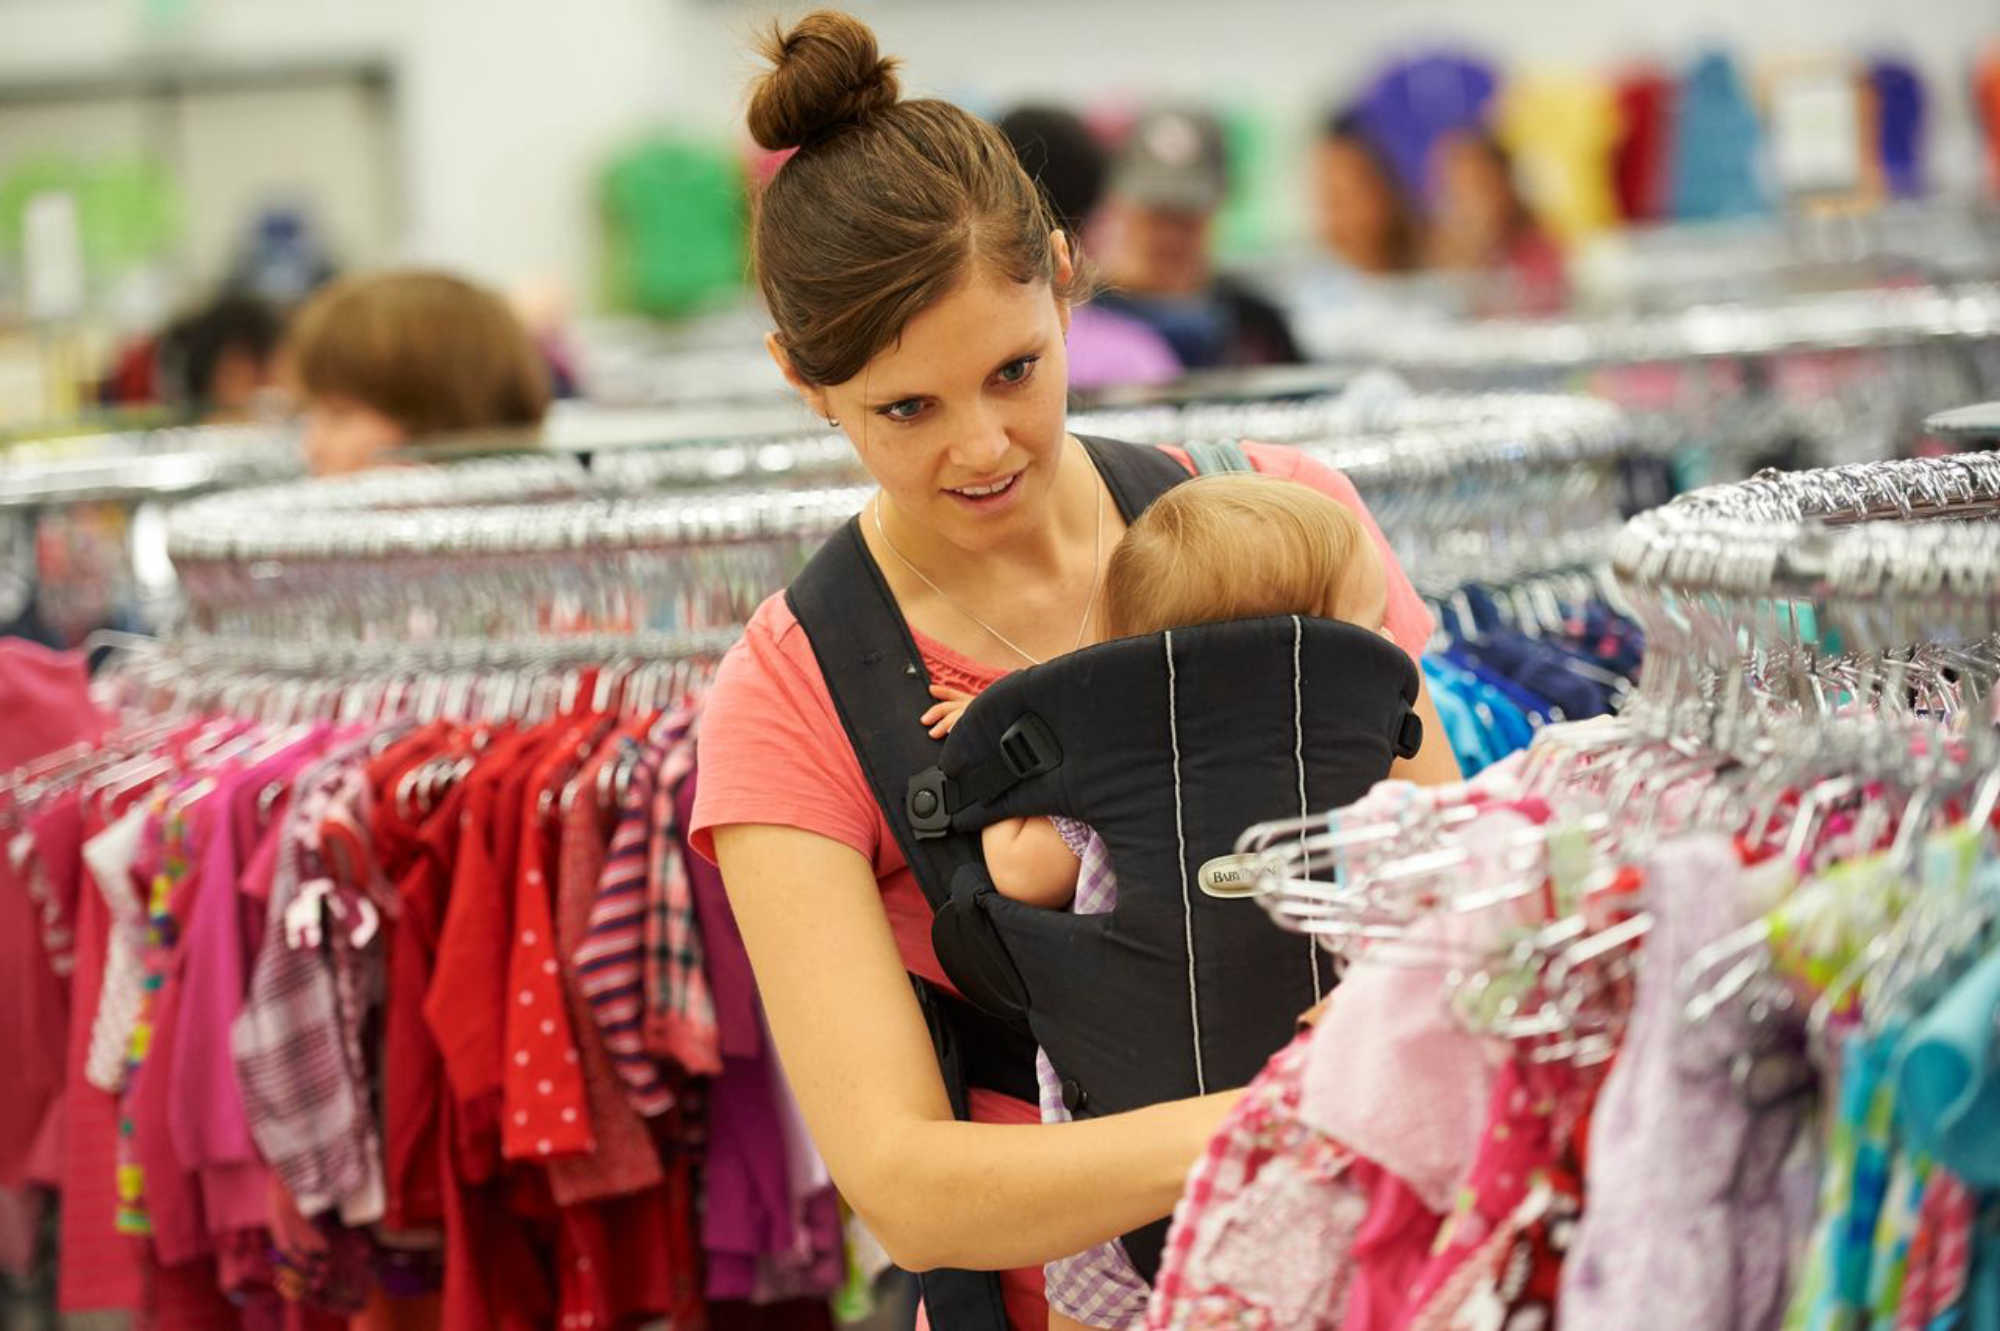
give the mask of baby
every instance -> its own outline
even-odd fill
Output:
[[[1249,473],[1228,473],[1195,478],[1168,491],[1132,525],[1114,550],[1106,571],[1102,607],[1109,637],[1138,636],[1211,622],[1293,614],[1345,621],[1384,633],[1388,586],[1382,561],[1364,524],[1344,505],[1306,486]],[[1002,820],[984,828],[981,846],[996,890],[1023,904],[1102,914],[1115,906],[1116,884],[1103,843],[1086,825],[1064,818],[1031,817]],[[1046,1267],[1052,1331],[1078,1327],[1119,1328],[1142,1324],[1148,1289],[1115,1241]],[[957,691],[934,686],[939,703],[922,717],[934,736],[948,735],[971,698]],[[1068,1121],[1059,1081],[1046,1055],[1037,1053],[1043,1122]]]

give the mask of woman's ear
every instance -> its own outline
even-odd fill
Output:
[[[824,419],[832,419],[824,390],[806,381],[797,371],[776,332],[766,333],[765,348],[785,379],[794,389],[808,408],[816,415]]]
[[[1067,233],[1059,228],[1052,231],[1050,239],[1057,307],[1063,335],[1067,336],[1070,328],[1072,309],[1071,301],[1061,293],[1068,290],[1076,275],[1076,260]]]

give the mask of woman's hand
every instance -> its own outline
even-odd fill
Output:
[[[929,692],[940,701],[925,712],[921,719],[933,739],[942,739],[950,734],[974,695],[948,686],[932,683]]]
[[[898,952],[871,863],[851,847],[795,828],[738,824],[716,829],[717,856],[785,1070],[814,1138],[844,1196],[904,1268],[1023,1268],[1076,1252],[1170,1214],[1187,1172],[1241,1092],[1226,1092],[1058,1126],[955,1122],[923,1018]]]

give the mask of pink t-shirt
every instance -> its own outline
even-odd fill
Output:
[[[743,637],[724,658],[705,704],[699,751],[700,777],[690,839],[696,852],[713,861],[713,828],[739,823],[787,826],[818,834],[852,848],[871,860],[902,961],[910,972],[949,988],[930,941],[931,911],[873,794],[839,718],[810,644],[780,592],[767,599],[750,618]],[[1429,639],[1433,621],[1348,478],[1290,447],[1246,443],[1243,450],[1257,472],[1306,484],[1347,506],[1360,517],[1380,551],[1388,578],[1387,628],[1394,640],[1415,658]],[[919,633],[913,634],[933,680],[977,694],[1007,674],[972,660]],[[1005,1273],[1009,1318],[1017,1326],[1042,1325],[1042,1270]],[[971,1094],[972,1117],[980,1122],[1039,1123],[1036,1106],[976,1089]]]

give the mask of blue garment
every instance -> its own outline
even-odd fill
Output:
[[[1505,755],[1495,753],[1482,726],[1474,714],[1461,689],[1463,673],[1426,656],[1420,664],[1429,686],[1432,701],[1463,775],[1470,777]]]
[[[1905,61],[1881,58],[1870,65],[1869,78],[1875,95],[1880,157],[1886,182],[1895,198],[1913,198],[1925,194],[1924,158],[1927,99],[1921,74]]]
[[[1466,669],[1482,667],[1547,700],[1568,720],[1582,720],[1612,711],[1610,690],[1570,668],[1573,662],[1558,649],[1512,632],[1499,632],[1482,637],[1476,642],[1456,644],[1445,656]]]
[[[1759,215],[1768,210],[1756,163],[1761,148],[1758,115],[1731,56],[1716,50],[1701,57],[1684,80],[1677,103],[1672,180],[1674,214],[1681,220],[1714,220]]]

